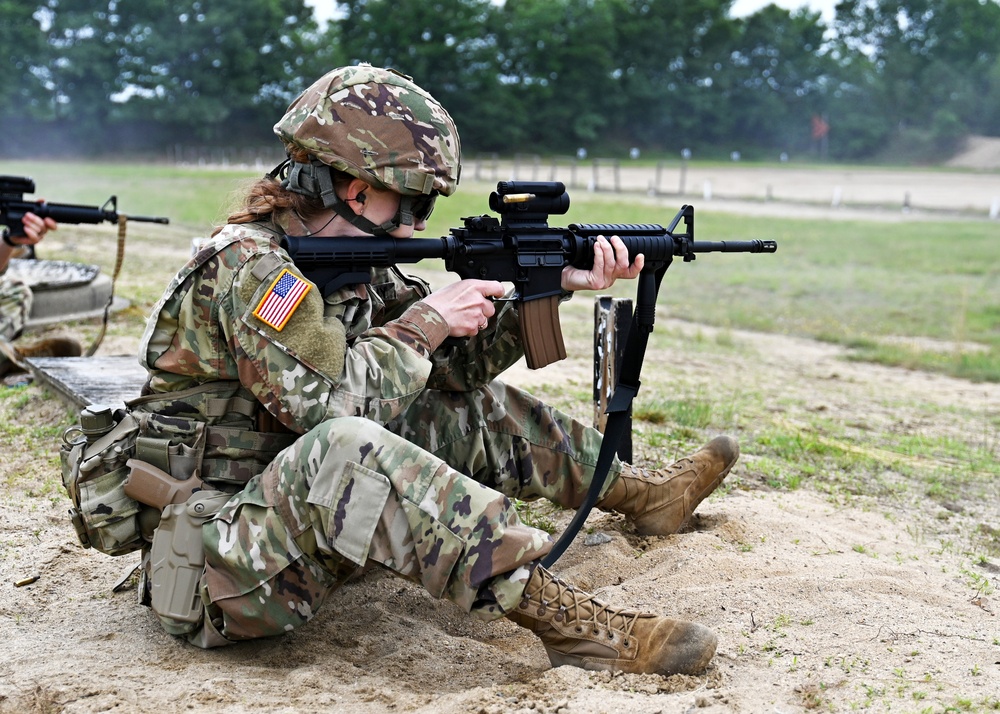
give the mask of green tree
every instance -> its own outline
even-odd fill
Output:
[[[497,15],[496,29],[500,78],[509,93],[507,111],[516,129],[508,128],[502,137],[529,148],[549,153],[574,151],[581,146],[607,145],[615,137],[609,136],[618,107],[618,87],[613,78],[616,39],[611,8],[607,3],[595,3],[589,0],[508,0]]]
[[[127,122],[148,139],[150,132],[159,128],[162,138],[193,136],[206,141],[265,135],[266,129],[297,91],[306,57],[315,57],[320,33],[302,0],[105,0],[95,4],[92,0],[48,0],[46,13],[51,57],[43,70],[66,128],[82,137],[105,136],[107,141],[121,141],[120,132],[107,132],[108,126]]]
[[[36,4],[19,0],[0,0],[0,53],[6,71],[0,72],[0,111],[5,116],[28,116],[48,109],[40,104],[44,95],[42,81],[32,71],[33,66],[41,62],[46,48],[45,37],[40,28],[40,21],[35,15],[39,9]]]
[[[867,86],[873,90],[865,93],[865,106],[870,114],[880,117],[898,134],[917,129],[929,134],[941,149],[947,149],[964,130],[988,132],[996,129],[989,121],[993,85],[992,72],[1000,55],[1000,5],[994,0],[843,0],[838,6],[834,25],[839,49],[844,57],[851,57],[852,67],[844,66],[845,73],[851,73],[854,87]]]
[[[729,16],[730,0],[611,0],[614,10],[614,25],[618,34],[614,74],[620,85],[623,99],[619,110],[622,134],[630,144],[674,151],[687,146],[718,145],[728,137],[727,114],[735,110],[715,87],[739,32],[738,23]]]
[[[342,50],[349,63],[367,62],[373,65],[393,68],[410,76],[444,105],[457,123],[466,148],[477,143],[476,137],[493,129],[503,116],[502,99],[503,91],[497,80],[495,65],[495,39],[489,31],[494,7],[489,0],[352,0],[338,3],[342,17],[338,24]]]
[[[827,113],[826,98],[834,66],[825,53],[824,27],[819,14],[803,10],[794,13],[771,4],[741,21],[741,31],[730,54],[726,72],[719,72],[726,79],[716,84],[732,106],[728,132],[733,139],[746,145],[805,150],[811,145],[811,117]]]

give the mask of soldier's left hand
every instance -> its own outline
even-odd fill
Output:
[[[589,271],[569,266],[563,269],[561,285],[563,290],[571,291],[580,290],[602,290],[610,287],[619,279],[633,279],[638,276],[644,266],[644,256],[638,253],[634,261],[630,263],[627,247],[616,234],[609,240],[603,236],[598,236],[595,243],[593,266]]]
[[[25,235],[20,237],[11,237],[14,242],[24,245],[33,245],[39,243],[49,230],[56,230],[58,226],[57,222],[51,218],[42,218],[31,212],[27,212],[22,219]]]

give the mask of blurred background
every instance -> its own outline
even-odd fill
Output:
[[[220,159],[243,161],[251,154],[280,152],[269,129],[295,95],[329,68],[363,61],[398,68],[430,91],[455,115],[467,155],[522,152],[639,158],[676,157],[686,151],[699,158],[930,163],[943,161],[962,148],[969,137],[1000,137],[1000,5],[994,0],[851,0],[775,5],[749,0],[413,0],[22,0],[0,3],[0,46],[6,65],[0,76],[0,157],[126,157],[153,160]]]

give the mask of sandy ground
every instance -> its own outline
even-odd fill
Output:
[[[537,639],[506,620],[485,624],[471,620],[450,603],[432,600],[419,588],[374,571],[345,587],[310,625],[285,637],[205,652],[165,635],[150,613],[135,603],[135,591],[110,592],[131,557],[115,559],[79,547],[69,525],[51,451],[24,453],[15,442],[2,444],[0,469],[6,487],[0,510],[0,712],[419,712],[429,714],[528,714],[857,711],[932,712],[1000,709],[1000,625],[991,587],[1000,570],[994,559],[982,557],[981,539],[998,526],[998,484],[988,484],[978,501],[959,495],[945,506],[920,495],[920,489],[823,492],[806,485],[793,491],[769,489],[753,447],[753,424],[743,432],[744,456],[728,480],[731,487],[707,500],[686,532],[663,538],[637,538],[619,516],[592,513],[587,527],[611,536],[603,545],[574,544],[555,568],[565,577],[617,604],[699,621],[719,633],[719,650],[707,673],[694,677],[619,675],[551,667]],[[983,425],[1000,410],[1000,387],[845,361],[838,347],[790,337],[728,331],[739,350],[684,352],[683,341],[649,356],[647,365],[672,365],[680,382],[695,383],[709,375],[720,390],[754,392],[785,423],[807,429],[811,415],[820,413],[862,434],[891,429],[922,436],[982,434],[983,447],[996,451],[998,436]],[[535,373],[516,367],[507,380],[527,388],[558,392],[558,384],[587,385],[590,367],[585,347],[570,345],[571,359]],[[22,415],[34,429],[60,423],[65,409],[36,385],[24,392]],[[663,319],[656,327],[676,334],[711,335],[712,329]],[[586,419],[591,407],[564,399],[559,405]],[[135,349],[129,339],[109,340],[102,352]],[[882,481],[894,479],[891,454]]]
[[[0,512],[0,615],[3,619],[0,712],[205,711],[497,712],[788,712],[809,710],[940,711],[960,700],[982,707],[1000,697],[1000,631],[991,599],[970,583],[969,571],[994,580],[1000,567],[969,552],[980,524],[997,524],[997,486],[983,504],[958,502],[949,511],[926,499],[904,500],[831,497],[811,490],[773,491],[765,486],[748,449],[730,479],[739,485],[703,504],[690,530],[671,537],[637,538],[617,515],[592,514],[587,526],[612,537],[607,544],[589,547],[578,541],[557,566],[562,575],[620,605],[652,610],[702,622],[718,632],[721,647],[704,676],[666,678],[551,669],[535,637],[506,621],[484,624],[470,620],[449,603],[432,600],[420,589],[375,571],[347,586],[308,627],[281,639],[204,652],[170,638],[134,600],[135,592],[110,593],[129,557],[115,560],[78,546],[64,517],[66,505],[60,494],[39,495],[30,487],[9,489]],[[736,332],[740,356],[706,353],[680,370],[680,380],[706,371],[736,388],[753,387],[782,407],[789,423],[804,423],[817,411],[865,428],[908,428],[926,435],[978,428],[957,422],[949,407],[980,399],[994,413],[1000,403],[1000,385],[974,385],[953,379],[842,361],[836,347],[786,337]],[[57,420],[62,409],[34,387],[25,411],[36,424]],[[516,369],[511,380],[540,389],[555,378],[550,368],[536,373]],[[574,359],[559,367],[559,379],[583,379],[590,364]],[[663,329],[705,332],[708,328],[667,321]],[[8,472],[24,466],[25,455],[6,459]],[[16,588],[12,581],[38,574],[33,584]]]

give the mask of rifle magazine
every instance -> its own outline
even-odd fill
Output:
[[[560,295],[552,296],[523,302],[519,307],[521,334],[527,365],[530,369],[538,369],[565,358],[566,352],[560,325],[558,309],[560,304]]]

